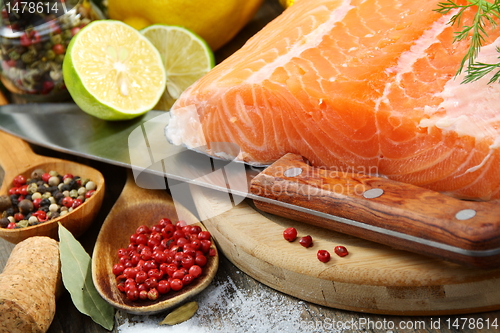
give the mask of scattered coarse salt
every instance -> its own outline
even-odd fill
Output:
[[[227,277],[224,281],[215,281],[194,299],[199,303],[199,308],[196,314],[189,320],[173,326],[157,325],[166,314],[151,316],[135,316],[131,317],[118,327],[118,332],[123,333],[185,332],[196,333],[228,332],[237,333],[261,333],[268,332],[279,333],[298,332],[308,312],[307,303],[302,301],[290,302],[290,298],[265,286],[252,291],[240,289],[231,278]]]

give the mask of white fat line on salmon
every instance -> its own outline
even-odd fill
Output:
[[[452,131],[461,136],[469,136],[479,140],[492,140],[493,142],[489,147],[490,151],[479,164],[466,170],[464,174],[476,171],[484,166],[500,146],[500,130],[496,127],[500,120],[500,110],[498,104],[500,97],[500,84],[487,84],[494,72],[490,73],[482,79],[465,84],[462,83],[467,73],[463,72],[458,76],[451,79],[446,83],[442,92],[436,95],[444,100],[436,107],[426,107],[425,112],[428,117],[420,121],[419,127],[424,128],[436,127],[446,132]],[[497,47],[500,47],[500,37],[492,43],[482,47],[476,59],[478,62],[489,63],[496,63],[498,59]]]
[[[310,33],[297,41],[290,51],[283,55],[279,56],[273,61],[267,64],[251,75],[246,81],[248,84],[255,84],[263,82],[266,79],[278,68],[290,62],[294,57],[298,57],[306,50],[317,47],[322,41],[324,36],[328,34],[338,22],[341,22],[350,10],[354,8],[350,0],[344,0],[336,9],[332,11],[328,20],[320,25]],[[326,8],[320,7],[316,10],[329,10]]]
[[[433,23],[430,29],[424,31],[420,38],[417,39],[408,51],[402,53],[398,60],[397,65],[386,69],[386,73],[389,75],[395,74],[392,80],[386,83],[382,96],[376,100],[375,110],[378,111],[381,103],[390,104],[388,97],[393,83],[399,85],[404,74],[408,73],[413,71],[413,67],[418,60],[427,57],[427,50],[434,44],[439,42],[438,36],[446,29],[450,27],[448,23],[452,17],[458,13],[458,10],[453,10],[449,14],[441,16],[438,20]]]

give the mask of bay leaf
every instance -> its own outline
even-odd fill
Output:
[[[100,296],[93,282],[91,266],[92,259],[82,246],[66,228],[59,223],[60,256],[61,262],[61,269],[63,284],[70,294],[75,307],[82,313],[91,317],[93,321],[108,330],[113,330],[115,309]]]

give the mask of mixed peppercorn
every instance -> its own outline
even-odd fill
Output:
[[[54,13],[42,11],[34,12],[35,18],[31,17],[29,22],[38,25],[29,25],[22,19],[27,17],[29,13],[15,15],[4,6],[2,10],[2,29],[0,29],[0,39],[2,59],[1,65],[2,81],[11,91],[21,94],[38,94],[45,95],[60,92],[67,92],[63,80],[62,65],[66,51],[71,39],[82,28],[95,18],[96,14],[88,8],[79,4],[77,0],[65,1],[47,1],[60,6],[64,3],[66,7],[72,9],[66,12],[60,7],[57,12],[66,14],[58,16]]]
[[[135,233],[130,236],[130,243],[127,248],[120,248],[117,253],[119,262],[112,267],[113,273],[116,277],[117,287],[130,300],[156,300],[162,294],[167,294],[170,290],[178,291],[201,276],[204,268],[210,257],[216,256],[216,250],[212,245],[210,232],[202,230],[200,226],[186,225],[185,221],[180,221],[175,224],[168,218],[163,218],[155,225],[150,228],[144,225],[138,227]]]
[[[296,229],[292,227],[288,227],[283,232],[283,236],[286,241],[292,242],[296,240],[298,234]],[[311,235],[306,235],[299,239],[299,244],[306,248],[313,247],[313,242]],[[331,257],[329,252],[321,248],[317,253],[318,260],[325,263],[329,261]],[[334,251],[339,257],[343,257],[349,254],[348,250],[343,246],[335,246]]]
[[[9,188],[9,194],[0,196],[0,210],[1,214],[0,223],[0,227],[9,229],[20,228],[39,224],[64,215],[79,207],[95,193],[97,186],[92,180],[83,178],[69,174],[61,175],[56,171],[46,172],[40,168],[32,172],[30,178],[20,175],[16,176],[13,180],[13,187]]]

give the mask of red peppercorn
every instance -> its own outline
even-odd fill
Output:
[[[72,178],[74,178],[73,174],[67,173],[69,174],[65,174],[63,177],[63,181],[64,180],[68,178],[74,179]]]
[[[17,227],[16,223],[12,222],[11,222],[7,225],[7,229],[15,229]]]
[[[210,240],[202,240],[200,241],[201,245],[200,250],[205,254],[206,254],[210,251],[211,245],[212,244]]]
[[[140,291],[138,287],[139,293],[139,299],[143,300],[147,300],[148,298],[148,291],[145,289],[141,290]]]
[[[183,267],[188,269],[194,265],[194,261],[195,261],[193,257],[191,256],[186,255],[186,256],[182,258],[181,262]]]
[[[74,199],[68,196],[63,198],[61,204],[69,208],[72,207]]]
[[[26,179],[23,175],[19,175],[15,177],[14,176],[13,183],[14,187],[19,187],[26,184]]]
[[[330,253],[328,251],[324,250],[320,250],[317,252],[317,256],[318,260],[325,263],[329,261],[330,259]]]
[[[48,181],[51,177],[52,176],[48,173],[44,173],[41,178],[42,178],[42,182],[43,181],[46,183],[48,183]]]
[[[194,265],[189,268],[189,274],[193,276],[195,278],[199,277],[202,273],[202,269],[201,267],[197,265]]]
[[[48,80],[43,82],[42,87],[41,93],[43,94],[47,94],[51,92],[55,86],[54,82]]]
[[[348,250],[343,246],[336,246],[334,249],[334,251],[338,256],[343,257],[347,255],[348,255]]]
[[[74,36],[82,29],[79,27],[74,27],[71,29],[71,33],[73,37]]]
[[[150,277],[146,279],[144,283],[149,289],[157,287],[158,283],[157,279],[152,277]]]
[[[139,290],[138,292],[137,288],[130,288],[132,289],[128,289],[126,293],[128,299],[134,301],[138,299],[139,297]]]
[[[207,262],[207,258],[206,256],[202,254],[203,255],[197,255],[195,258],[195,264],[201,267],[205,266]]]
[[[299,241],[299,243],[303,246],[307,248],[311,247],[313,245],[312,238],[310,235],[309,235],[302,237]]]
[[[193,281],[194,277],[190,274],[186,274],[183,278],[182,281],[183,285],[188,285]]]
[[[182,280],[174,278],[170,283],[170,286],[172,290],[177,291],[181,289],[182,289],[183,285]]]
[[[32,201],[35,209],[38,209],[40,207],[40,203],[42,199],[40,198],[35,198],[37,199],[33,199]]]
[[[16,221],[20,221],[24,219],[25,218],[23,214],[19,213],[15,213],[17,214],[13,214],[15,215],[13,216]]]
[[[151,232],[148,226],[144,225],[139,226],[136,230],[136,233],[139,234],[147,234]]]
[[[76,208],[83,204],[83,201],[82,200],[77,198],[78,199],[74,199],[71,207],[74,208]]]
[[[200,231],[202,232],[198,233],[198,239],[201,240],[210,240],[211,236],[210,232],[206,231]]]
[[[48,218],[45,211],[39,210],[32,214],[38,218],[39,222],[43,222],[47,221]]]
[[[158,285],[157,289],[160,294],[165,294],[169,292],[170,290],[170,285],[168,281],[169,280],[161,280],[158,284]]]
[[[95,190],[90,190],[85,193],[85,198],[87,199],[91,197],[95,192]]]
[[[114,275],[120,275],[122,274],[124,270],[124,266],[122,264],[118,263],[113,266],[113,270],[112,270]]]
[[[297,230],[291,226],[283,231],[283,235],[284,239],[290,242],[294,241],[297,237]]]
[[[25,32],[20,38],[20,44],[23,46],[27,47],[33,44],[40,42],[41,38],[40,34],[36,31],[32,31],[30,32]]]
[[[136,283],[141,284],[143,284],[146,280],[148,278],[148,274],[144,271],[140,270],[139,269],[135,277]]]
[[[18,192],[20,195],[24,196],[28,195],[28,185],[23,185],[19,187]]]
[[[65,53],[66,49],[65,49],[64,45],[60,44],[55,44],[52,48],[52,49],[56,55],[60,55]]]

